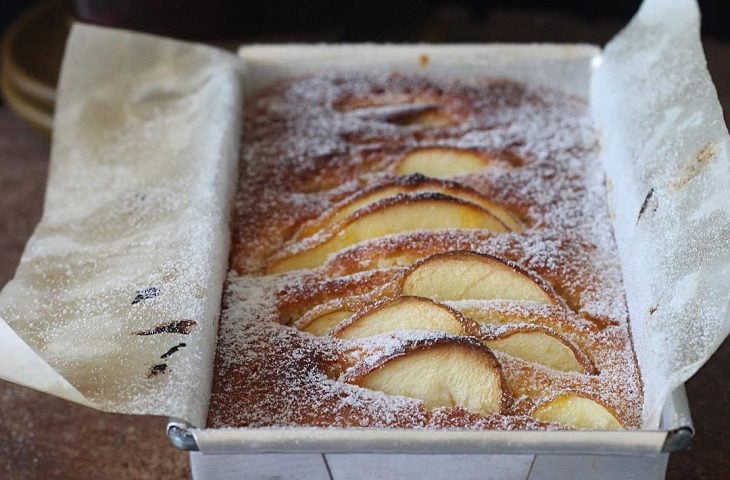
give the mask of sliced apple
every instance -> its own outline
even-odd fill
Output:
[[[267,273],[280,273],[300,269],[315,268],[324,264],[330,255],[358,242],[398,233],[423,230],[434,230],[454,228],[473,229],[484,229],[499,233],[508,231],[503,223],[492,214],[481,207],[446,195],[435,193],[422,193],[411,195],[399,195],[395,197],[384,199],[359,210],[345,219],[327,229],[316,243],[304,249],[287,252],[271,259],[267,268]]]
[[[556,304],[556,296],[544,282],[518,267],[492,256],[468,251],[456,251],[433,255],[411,267],[405,274],[401,289],[401,294],[427,297],[438,301],[453,300],[493,300],[498,299],[536,302],[546,304]]]
[[[284,280],[276,293],[276,303],[279,322],[285,324],[297,323],[306,316],[310,318],[336,310],[357,311],[367,304],[386,298],[393,298],[399,295],[399,279],[402,274],[402,270],[372,270],[354,275],[330,279],[324,277],[316,273],[299,275],[289,280]]]
[[[339,325],[331,334],[337,338],[348,339],[362,338],[395,331],[414,330],[425,330],[438,331],[453,335],[465,335],[470,328],[469,321],[453,309],[421,297],[406,296],[379,303],[352,317],[352,319]]]
[[[295,235],[293,239],[301,239],[312,235],[319,231],[344,219],[358,210],[386,198],[393,197],[399,194],[410,194],[428,192],[442,193],[480,206],[491,213],[504,223],[507,228],[514,231],[522,231],[524,227],[518,219],[507,209],[503,206],[491,201],[472,189],[453,182],[428,178],[418,174],[412,174],[372,188],[346,199],[333,207],[318,218],[304,224]]]
[[[351,262],[355,265],[348,269],[346,268],[350,265],[331,265],[335,268],[326,268],[328,275],[337,276],[353,274],[363,271],[375,269],[389,269],[409,267],[425,255],[409,252],[402,252],[397,254],[385,255],[377,258],[373,258],[371,262]],[[341,259],[337,258],[332,260],[335,262]],[[331,266],[328,261],[328,267]]]
[[[435,107],[433,107],[417,113],[399,115],[391,117],[388,121],[391,123],[402,126],[411,126],[434,127],[450,126],[456,123],[452,117],[446,113]]]
[[[495,159],[471,150],[449,147],[426,147],[413,150],[403,156],[396,165],[395,172],[400,175],[417,173],[436,178],[446,178],[475,172],[488,167]]]
[[[533,410],[532,417],[541,421],[552,422],[574,427],[580,429],[603,430],[610,430],[623,429],[622,424],[611,410],[595,400],[579,394],[564,394],[539,405]]]
[[[484,301],[458,301],[448,302],[448,305],[480,324],[495,324],[500,325],[504,324],[533,322],[536,317],[541,323],[548,322],[550,327],[555,327],[557,323],[564,322],[564,310],[556,306],[542,304],[538,305],[526,305],[521,303],[509,301],[504,302],[488,300]]]
[[[349,112],[356,115],[363,116],[372,116],[373,112],[387,115],[391,111],[397,111],[417,109],[425,107],[434,107],[432,101],[424,98],[416,98],[412,95],[404,93],[388,91],[389,92],[373,95],[361,96],[349,95],[335,102],[335,110],[342,112]]]
[[[373,302],[371,298],[361,296],[354,293],[350,294],[346,293],[344,297],[329,300],[320,298],[307,300],[306,305],[317,304],[313,307],[309,308],[295,319],[292,324],[295,328],[320,336],[327,334],[343,320],[353,315],[367,305]],[[281,310],[283,305],[279,303],[279,309]]]
[[[355,245],[332,256],[327,262],[321,271],[323,275],[331,277],[343,276],[375,269],[402,267],[408,267],[421,260],[431,255],[451,251],[459,244],[463,250],[472,250],[491,241],[496,234],[485,230],[465,230],[457,231],[441,230],[439,231],[425,231],[404,233],[395,237],[388,237]]]
[[[503,380],[499,364],[488,348],[463,338],[457,339],[447,337],[428,344],[415,344],[410,346],[400,355],[385,359],[380,363],[354,378],[344,378],[350,383],[374,390],[378,390],[390,395],[398,395],[422,400],[426,408],[449,407],[459,406],[473,412],[485,415],[499,413],[504,406],[506,396],[503,393]]]
[[[311,319],[299,329],[317,336],[324,336],[336,327],[343,320],[351,316],[354,312],[343,310],[338,310],[326,313]]]
[[[526,361],[540,364],[559,371],[593,374],[595,370],[589,359],[574,345],[568,340],[546,329],[532,326],[520,326],[508,330],[490,339],[483,339],[484,344],[493,350],[503,352]]]
[[[475,322],[482,325],[530,324],[548,328],[558,333],[567,335],[573,341],[583,349],[590,343],[591,332],[597,331],[595,324],[585,320],[560,304],[551,305],[508,301],[478,301],[469,300],[463,301],[443,302]]]
[[[350,105],[350,114],[354,115],[361,118],[370,118],[386,122],[394,125],[405,126],[435,127],[452,125],[456,122],[452,116],[445,112],[437,105],[432,103],[412,102],[403,102],[401,98],[391,98],[384,102],[382,99],[374,103],[357,105],[355,109]]]

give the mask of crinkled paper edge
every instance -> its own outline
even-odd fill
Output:
[[[209,399],[219,311],[230,240],[228,226],[237,168],[242,101],[241,62],[235,55],[209,47],[123,31],[76,24],[68,40],[60,82],[49,175],[43,217],[27,245],[14,279],[0,293],[0,378],[107,411],[175,416],[203,426]]]
[[[727,336],[730,328],[730,197],[727,190],[730,180],[728,155],[730,142],[716,91],[707,70],[699,33],[699,10],[694,0],[647,0],[629,25],[607,45],[592,85],[591,104],[603,135],[602,153],[631,322],[632,335],[644,385],[644,428],[659,427],[662,409],[670,393],[690,378],[712,355]]]

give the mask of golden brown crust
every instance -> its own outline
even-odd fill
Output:
[[[608,409],[625,428],[640,426],[641,383],[627,328],[627,313],[602,184],[598,175],[598,140],[582,102],[553,91],[501,80],[438,81],[415,76],[324,73],[276,85],[248,101],[244,131],[241,177],[234,221],[231,268],[219,338],[209,426],[363,426],[447,428],[572,428],[532,418],[538,406],[566,394],[593,400]],[[500,415],[478,414],[460,406],[427,409],[419,399],[398,397],[354,385],[366,374],[412,350],[459,345],[478,351],[498,370],[503,399]],[[370,313],[402,301],[409,276],[429,262],[456,258],[480,259],[511,271],[527,296],[431,298],[424,301],[452,314],[464,328],[461,336],[425,329],[399,328],[397,322],[376,336],[346,340],[336,334]],[[444,203],[457,207],[455,217],[476,212],[500,226],[491,231],[466,227],[411,231],[389,226],[373,237],[366,234],[325,251],[309,268],[285,272],[276,265],[349,233],[348,226],[399,205],[416,205],[411,214],[427,216],[437,212],[424,207]],[[543,334],[569,350],[581,368],[565,372],[488,347],[481,343],[527,333]],[[316,336],[304,331],[320,317],[339,312],[318,335],[334,327],[335,334]],[[439,164],[439,155],[462,163],[448,179],[449,165]],[[411,172],[420,168],[431,169],[438,179]]]

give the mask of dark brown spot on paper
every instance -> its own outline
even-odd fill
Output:
[[[182,334],[186,335],[191,333],[197,324],[197,322],[193,320],[181,320],[156,326],[148,330],[140,331],[133,333],[136,335],[143,336],[160,334],[165,333],[169,333]]]
[[[672,189],[677,190],[685,187],[688,183],[702,172],[708,164],[717,157],[717,144],[711,143],[706,145],[693,155],[691,159],[683,165],[677,173],[674,180],[667,185]]]
[[[167,366],[167,364],[166,363],[158,364],[152,366],[148,375],[148,379],[158,375],[166,373],[168,364]]]
[[[160,293],[160,289],[157,287],[150,287],[135,291],[137,292],[132,302],[132,305],[139,303],[144,300],[145,300],[157,297]]]
[[[182,348],[186,347],[186,343],[180,343],[177,345],[172,347],[165,353],[159,358],[164,359],[165,359],[169,357],[173,354],[177,352]]]
[[[651,188],[644,200],[638,214],[637,223],[642,217],[650,203],[654,195],[654,188]],[[652,214],[656,210],[658,206],[655,201],[651,210]]]

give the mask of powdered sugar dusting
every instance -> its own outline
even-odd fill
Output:
[[[628,428],[640,424],[641,387],[627,327],[628,320],[598,157],[598,139],[584,102],[554,91],[501,80],[434,81],[414,76],[330,73],[278,84],[249,101],[245,122],[240,184],[237,199],[232,261],[219,336],[216,373],[209,419],[209,426],[365,426],[491,428],[557,428],[528,418],[532,407],[562,391],[580,391],[611,407]],[[433,253],[466,250],[495,255],[544,279],[566,304],[559,312],[533,305],[464,301],[451,304],[458,310],[490,311],[494,307],[526,324],[538,324],[578,345],[600,372],[595,375],[559,372],[500,353],[498,359],[515,403],[500,415],[486,417],[467,412],[462,408],[426,410],[420,401],[360,388],[342,381],[354,370],[371,369],[409,343],[444,337],[437,332],[395,332],[353,342],[313,336],[288,325],[322,303],[361,305],[398,295],[399,282],[407,266]],[[326,213],[333,205],[365,187],[383,184],[394,179],[396,162],[410,149],[443,146],[477,151],[494,158],[493,167],[453,179],[506,207],[526,224],[526,231],[497,234],[479,230],[414,231],[368,240],[333,254],[321,268],[263,276],[269,257],[301,250],[324,240],[317,234],[296,243],[290,239],[303,223]],[[432,128],[403,124],[402,117],[409,104],[417,111],[433,107],[451,120],[449,125]]]

